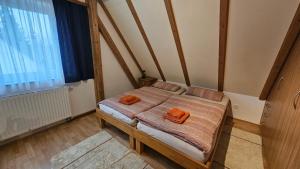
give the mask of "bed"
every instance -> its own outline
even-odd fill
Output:
[[[223,101],[217,102],[193,96],[183,95],[173,95],[165,102],[153,108],[141,113],[136,116],[139,122],[135,131],[134,132],[134,136],[136,140],[136,148],[139,153],[142,153],[144,144],[159,152],[174,161],[186,168],[201,168],[206,169],[211,167],[211,163],[215,150],[216,145],[219,139],[222,127],[224,123],[227,113],[231,110],[229,100],[225,95],[222,100]],[[164,113],[169,109],[176,107],[190,112],[190,117],[182,124],[177,124],[169,121],[163,118]]]
[[[103,100],[98,104],[99,108],[96,109],[97,115],[99,121],[100,127],[104,127],[104,123],[107,122],[113,125],[123,131],[129,135],[130,146],[133,148],[135,147],[135,142],[133,136],[133,129],[136,127],[137,123],[135,116],[140,113],[148,110],[162,103],[166,100],[173,95],[177,95],[182,94],[185,90],[183,87],[173,92],[153,87],[143,87],[141,88],[130,91],[124,93],[115,97]],[[141,101],[132,105],[124,105],[118,102],[121,97],[126,95],[134,95],[140,97]]]

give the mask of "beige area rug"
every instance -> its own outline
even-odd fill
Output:
[[[213,169],[264,169],[263,163],[262,148],[262,144],[261,137],[258,135],[241,130],[236,128],[233,128],[226,126],[222,134],[222,137],[219,143],[215,156],[214,160]]]
[[[102,132],[90,137],[76,145],[71,147],[57,155],[53,156],[51,160],[52,169],[113,169],[154,169],[137,155],[134,151],[129,149],[125,146],[120,143],[109,134],[105,131]]]

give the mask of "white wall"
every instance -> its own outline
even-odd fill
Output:
[[[232,114],[234,118],[239,119],[250,122],[256,124],[260,124],[260,121],[264,107],[265,101],[260,101],[258,97],[251,96],[235,93],[224,91],[225,95],[229,97],[231,101],[232,105]]]
[[[89,79],[91,80],[83,81],[79,82],[70,84],[69,92],[71,107],[72,115],[75,116],[82,114],[95,109],[96,107],[96,103],[94,87],[94,81],[93,79]]]
[[[225,94],[231,98],[233,107],[233,117],[259,124],[264,102],[259,101],[257,97],[260,93],[283,40],[300,0],[281,1],[283,0],[232,0],[230,4],[228,39],[228,45],[225,76]],[[217,87],[219,19],[219,0],[190,0],[186,1],[178,0],[173,1],[174,12],[191,81],[193,85],[202,86],[215,89]],[[163,0],[144,1],[132,0],[151,44],[167,80],[181,83],[185,83],[179,61],[176,48],[168,20]],[[146,70],[149,75],[160,78],[157,70],[127,5],[124,0],[105,0],[103,1],[113,17],[140,64]],[[101,49],[103,60],[103,65],[105,93],[105,97],[110,97],[133,88],[113,56],[105,41],[101,37]],[[130,69],[136,78],[140,76],[139,72],[121,41],[108,20],[101,7],[98,4],[98,13],[108,30],[123,56]],[[87,85],[81,89],[90,90]]]
[[[231,99],[235,108],[233,117],[256,123],[258,123],[262,112],[264,102],[259,101],[258,97],[261,91],[279,50],[286,33],[299,3],[299,0],[282,1],[283,0],[231,0],[229,13],[228,42],[226,61],[225,80],[225,92]],[[220,0],[189,0],[185,1],[179,0],[173,0],[172,2],[184,53],[186,58],[187,67],[192,85],[202,86],[215,89],[217,88],[218,69],[218,58],[219,16]],[[133,4],[149,38],[165,76],[167,81],[171,81],[184,83],[181,68],[178,60],[178,56],[163,1],[159,0],[145,1],[133,0]],[[142,66],[150,75],[160,78],[134,20],[126,3],[124,0],[104,0],[104,2]]]
[[[279,0],[231,0],[230,3],[229,22],[228,31],[228,41],[225,76],[225,90],[237,93],[240,93],[253,96],[259,96],[264,84],[273,64],[288,29],[299,3],[299,0],[291,0],[287,1]]]

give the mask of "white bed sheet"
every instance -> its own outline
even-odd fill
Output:
[[[136,119],[132,119],[128,117],[116,110],[114,110],[114,109],[102,104],[99,104],[100,111],[101,109],[102,111],[102,112],[106,113],[130,125],[134,124],[135,122],[136,124]]]
[[[194,146],[179,139],[170,134],[167,133],[154,128],[150,127],[139,122],[137,126],[137,129],[151,136],[152,137],[157,139],[166,144],[183,153],[191,157],[195,160],[202,162],[204,162],[206,161],[208,157],[205,156],[204,152],[200,150]]]

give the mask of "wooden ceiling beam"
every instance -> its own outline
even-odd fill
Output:
[[[98,30],[97,11],[97,1],[95,0],[87,0],[88,8],[89,23],[91,40],[93,61],[94,77],[94,85],[95,91],[96,103],[104,99],[104,88],[103,79],[102,62],[100,44],[100,34]]]
[[[229,9],[229,0],[220,0],[220,12],[219,37],[219,55],[218,74],[218,89],[219,91],[223,91],[224,89],[225,69],[226,58],[227,40],[228,25]]]
[[[134,87],[134,88],[138,88],[139,87],[138,84],[135,79],[126,63],[117,47],[107,30],[104,25],[102,21],[101,21],[99,17],[97,17],[98,23],[98,28],[114,55],[124,72],[127,76],[129,80]]]
[[[299,5],[295,15],[290,26],[288,31],[283,42],[278,54],[267,79],[264,86],[259,98],[261,99],[259,100],[266,100],[269,95],[274,84],[286,60],[288,56],[291,49],[292,49],[293,45],[295,42],[300,31],[300,5]]]
[[[143,73],[143,70],[141,66],[133,53],[125,39],[117,25],[114,20],[110,13],[106,7],[102,0],[98,0],[99,4],[100,4],[104,11],[111,23],[115,30],[119,36],[124,45],[128,51],[131,57],[135,63],[141,73]]]
[[[138,27],[139,30],[142,35],[143,38],[150,53],[158,70],[161,77],[163,81],[166,81],[165,77],[158,61],[156,56],[150,43],[148,38],[142,25],[135,9],[133,4],[131,0],[126,0],[128,6]]]
[[[167,11],[168,16],[172,31],[175,42],[177,49],[180,61],[184,76],[187,86],[191,86],[187,68],[183,51],[178,30],[174,13],[171,0],[164,0],[166,9]]]

